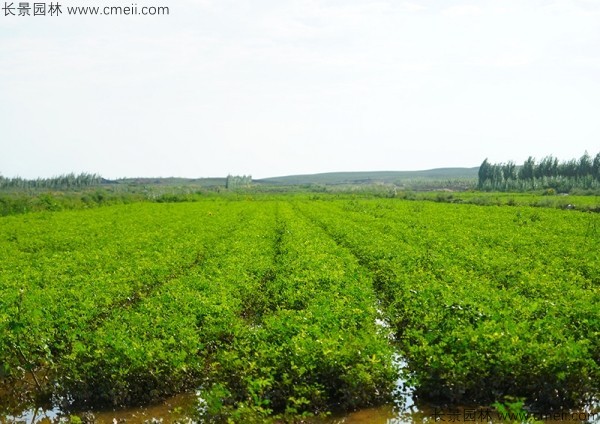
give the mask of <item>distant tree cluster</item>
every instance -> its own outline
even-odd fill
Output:
[[[229,189],[233,188],[246,187],[250,185],[252,181],[252,179],[251,175],[245,176],[247,175],[239,176],[228,175],[226,179],[225,188]]]
[[[478,188],[484,190],[526,190],[544,188],[552,188],[558,191],[566,192],[574,188],[589,189],[600,188],[600,152],[593,159],[586,151],[581,158],[562,162],[550,155],[542,159],[539,163],[531,156],[519,167],[513,162],[490,164],[486,158],[479,168],[478,179]]]
[[[88,187],[102,184],[103,178],[97,174],[82,173],[78,175],[71,173],[50,178],[40,178],[32,180],[29,180],[18,177],[14,178],[6,178],[0,175],[0,189],[35,189],[39,188],[44,189],[68,189]]]

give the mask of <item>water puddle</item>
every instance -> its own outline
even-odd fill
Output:
[[[310,420],[306,423],[319,424],[388,424],[441,423],[491,423],[524,422],[529,418],[548,424],[585,423],[596,424],[600,423],[600,410],[576,412],[555,412],[544,415],[531,413],[523,416],[503,416],[497,411],[489,407],[468,407],[464,406],[449,408],[430,405],[414,405],[399,410],[396,405],[387,405],[375,408],[369,408],[341,415],[334,415],[327,418]],[[68,415],[58,409],[46,410],[40,409],[28,411],[17,417],[0,417],[0,423],[35,424],[33,423],[48,424],[69,423],[72,416],[77,415],[81,420],[76,422],[102,424],[118,424],[191,423],[197,422],[194,418],[198,397],[194,394],[187,394],[174,397],[160,404],[145,407],[106,411],[92,411],[75,413]]]
[[[372,408],[367,408],[353,412],[333,415],[329,417],[303,421],[309,424],[368,424],[463,423],[475,424],[486,423],[541,422],[545,424],[559,424],[575,423],[600,424],[600,404],[595,404],[581,411],[549,412],[529,412],[521,410],[517,415],[504,415],[489,406],[464,406],[454,407],[438,406],[417,401],[413,396],[414,389],[400,378],[396,381],[393,396],[395,400],[393,404]],[[110,424],[195,423],[202,403],[200,391],[177,395],[157,404],[140,407],[109,410],[66,411],[57,406],[26,409],[27,404],[21,403],[21,408],[26,410],[15,415],[9,415],[0,409],[0,424],[16,423],[21,424],[57,424],[61,423]],[[377,319],[376,323],[384,333],[392,338],[388,323],[382,317]],[[393,359],[396,366],[400,371],[408,366],[400,355],[396,354]],[[8,394],[0,389],[0,400]]]
[[[464,423],[477,424],[525,422],[531,423],[540,422],[546,424],[552,424],[583,423],[596,424],[600,423],[600,409],[595,412],[587,411],[569,411],[541,413],[525,412],[521,414],[504,415],[490,407],[468,407],[464,406],[448,408],[444,407],[436,407],[432,405],[420,405],[400,412],[394,407],[389,405],[377,408],[365,409],[339,417],[333,417],[327,421],[327,424],[384,424],[447,423]]]
[[[137,424],[148,423],[167,423],[178,422],[182,423],[191,422],[198,405],[198,396],[194,393],[185,393],[173,397],[161,403],[141,407],[107,410],[76,411],[69,413],[62,411],[58,406],[51,409],[40,408],[27,410],[18,416],[0,416],[0,423],[34,424],[39,423],[49,424],[70,422],[71,417],[77,416],[84,423],[106,424],[125,423]]]

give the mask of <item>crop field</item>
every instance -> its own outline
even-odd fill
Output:
[[[510,396],[544,408],[568,408],[588,404],[600,395],[600,213],[514,205],[488,206],[388,199],[286,196],[240,199],[211,198],[191,203],[137,203],[71,211],[34,213],[0,218],[0,419],[44,400],[76,409],[99,405],[132,405],[150,402],[188,390],[198,390],[203,401],[198,413],[204,421],[264,421],[271,418],[290,419],[337,410],[349,410],[391,402],[399,373],[420,399],[453,404],[490,404]]]

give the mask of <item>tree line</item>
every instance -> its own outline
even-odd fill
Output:
[[[478,174],[478,188],[482,190],[494,190],[507,191],[514,190],[553,189],[559,192],[567,192],[575,188],[582,189],[600,189],[600,152],[593,158],[586,152],[578,159],[573,159],[566,161],[560,161],[551,155],[545,157],[538,162],[531,156],[520,166],[511,161],[504,163],[490,163],[486,157],[480,167]]]
[[[0,175],[0,189],[35,189],[39,188],[46,189],[63,189],[80,188],[100,185],[104,179],[98,174],[83,173],[76,175],[74,173],[70,173],[50,178],[39,178],[30,180],[19,177],[11,178],[7,178]]]
[[[252,182],[252,176],[250,175],[236,176],[229,174],[226,179],[225,186],[226,189],[229,189],[249,186]]]

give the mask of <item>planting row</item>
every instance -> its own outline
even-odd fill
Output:
[[[523,207],[486,207],[388,199],[268,199],[254,200],[206,200],[190,204],[137,204],[92,210],[34,214],[0,219],[0,378],[3,403],[9,387],[19,396],[26,392],[51,394],[54,402],[67,406],[122,405],[150,402],[185,390],[198,390],[203,401],[198,413],[203,421],[264,421],[359,408],[389,401],[398,373],[393,364],[394,351],[401,353],[407,364],[404,374],[417,389],[417,397],[456,403],[490,403],[508,396],[525,397],[528,402],[559,407],[573,406],[598,396],[600,376],[600,215]]]
[[[140,301],[162,285],[200,265],[213,240],[220,238],[225,229],[238,225],[237,215],[244,213],[241,205],[207,203],[200,205],[149,205],[140,204],[86,211],[34,214],[21,218],[11,216],[0,221],[0,376],[5,381],[36,384],[40,386],[52,386],[51,376],[61,367],[60,358],[69,352],[80,339],[102,323],[105,318]],[[12,386],[20,393],[28,389],[17,384]]]
[[[306,220],[284,202],[215,202],[177,205],[135,205],[88,211],[33,215],[2,220],[3,247],[0,315],[2,380],[13,384],[17,382],[51,393],[55,402],[68,406],[121,405],[148,402],[189,389],[200,390],[204,403],[200,411],[204,420],[252,420],[318,414],[334,409],[349,409],[389,401],[396,375],[387,333],[376,325],[377,301],[370,274],[348,250],[334,242],[323,229]]]
[[[363,266],[375,273],[375,286],[383,302],[401,352],[406,358],[413,383],[421,397],[454,402],[491,402],[507,395],[525,397],[529,402],[563,407],[583,402],[598,395],[600,376],[599,261],[600,241],[597,216],[590,214],[569,214],[560,211],[525,208],[483,208],[474,206],[384,201],[318,202],[296,204],[297,208],[320,225],[341,245],[351,250]]]

